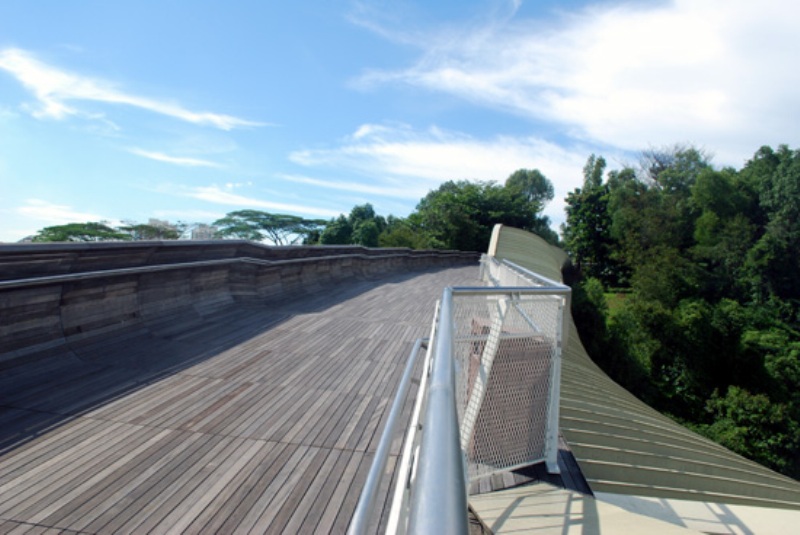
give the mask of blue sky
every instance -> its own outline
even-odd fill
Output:
[[[208,1],[2,0],[0,12],[0,241],[16,241],[46,226],[78,221],[145,222],[150,218],[208,223],[228,212],[246,208],[324,218],[348,212],[355,205],[370,201],[381,215],[407,216],[427,192],[449,179],[502,180],[518,168],[539,168],[554,184],[557,198],[545,208],[555,225],[563,221],[563,196],[582,182],[581,168],[591,153],[604,155],[612,167],[636,162],[637,150],[689,142],[713,154],[715,164],[739,167],[763,144],[798,146],[800,111],[800,36],[800,4],[791,0],[699,0],[604,2],[337,0],[292,2]]]

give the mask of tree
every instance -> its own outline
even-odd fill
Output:
[[[305,219],[297,216],[282,214],[276,214],[255,210],[241,210],[228,213],[225,217],[216,221],[212,224],[219,228],[217,235],[222,238],[233,238],[250,240],[259,242],[267,239],[278,246],[295,244],[302,240],[304,236],[324,225],[324,221]]]
[[[344,215],[340,215],[338,218],[330,220],[326,225],[320,236],[319,243],[323,245],[344,245],[352,243],[352,226]]]
[[[31,240],[35,242],[85,242],[108,241],[127,241],[133,239],[130,235],[113,228],[102,222],[88,222],[84,223],[73,223],[62,225],[47,227],[39,231]]]
[[[386,223],[383,217],[376,214],[373,207],[369,202],[363,205],[357,205],[351,210],[348,221],[352,228],[351,243],[361,245],[367,247],[376,247],[380,244],[378,238],[381,232],[385,229]]]
[[[537,169],[530,170],[526,169],[519,169],[511,174],[507,179],[504,186],[513,192],[523,195],[532,206],[534,212],[539,212],[543,207],[546,202],[552,200],[554,195],[553,184]]]
[[[776,155],[780,163],[770,177],[764,177],[760,193],[760,203],[766,213],[768,220],[765,234],[761,238],[755,249],[754,259],[758,261],[771,293],[783,299],[800,299],[800,257],[797,252],[800,248],[800,151],[790,151],[787,146],[782,146]]]
[[[366,220],[358,223],[355,227],[352,236],[353,243],[367,247],[379,247],[379,240],[380,230],[375,220]]]
[[[346,217],[342,214],[338,218],[330,220],[320,236],[319,243],[326,245],[344,244],[353,244],[368,247],[379,247],[379,237],[386,227],[386,220],[381,216],[377,215],[373,207],[369,202],[362,205],[357,205],[352,208],[350,214]]]
[[[180,236],[180,231],[176,228],[171,228],[166,226],[146,224],[138,224],[131,222],[123,226],[119,227],[119,230],[130,234],[133,240],[177,240]]]
[[[464,180],[446,182],[437,189],[428,193],[417,206],[417,216],[422,228],[432,237],[434,247],[467,251],[487,251],[493,227],[497,222],[520,228],[529,229],[535,225],[537,217],[527,198],[514,189],[509,189],[492,182],[472,182]]]
[[[383,232],[379,235],[379,243],[380,247],[405,247],[413,249],[423,249],[432,248],[431,243],[431,239],[417,221],[418,217],[413,214],[406,218],[397,218],[393,216],[387,216],[387,225]]]
[[[438,189],[431,191],[421,200],[413,217],[419,229],[430,237],[432,247],[471,251],[487,251],[494,225],[500,223],[538,233],[553,244],[559,238],[549,227],[549,220],[539,214],[546,201],[552,198],[553,188],[549,180],[537,170],[530,171],[522,169],[513,173],[502,186],[494,182],[450,181],[443,183]]]
[[[584,167],[584,181],[583,188],[578,188],[568,194],[565,200],[567,217],[563,230],[565,246],[579,270],[589,277],[596,277],[607,285],[618,283],[615,266],[611,258],[613,240],[611,234],[611,216],[608,209],[609,197],[609,186],[602,183],[602,174],[605,167],[605,160],[592,154]]]
[[[787,474],[793,477],[800,477],[800,463],[798,459],[800,451],[800,427],[797,420],[791,416],[791,408],[786,405],[773,403],[766,394],[752,394],[746,390],[735,386],[729,386],[724,397],[715,392],[707,404],[707,410],[712,418],[713,423],[699,427],[699,431],[734,451],[773,469]]]
[[[754,220],[760,219],[756,196],[741,179],[740,174],[732,169],[724,169],[720,171],[708,170],[701,172],[692,188],[691,200],[698,214],[695,224],[694,237],[696,243],[692,250],[693,256],[704,264],[709,274],[707,295],[712,298],[724,295],[744,299],[749,289],[745,267],[748,252],[758,238],[758,226]]]
[[[606,160],[601,156],[597,158],[593,153],[587,160],[583,170],[584,176],[584,189],[589,190],[600,187],[602,184],[603,173],[606,167]]]

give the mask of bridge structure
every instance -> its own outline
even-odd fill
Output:
[[[442,478],[448,502],[470,508],[468,522],[445,525],[489,533],[693,532],[746,533],[791,532],[800,520],[800,484],[729,452],[653,411],[611,381],[587,356],[565,306],[554,336],[538,332],[542,320],[522,294],[536,294],[523,279],[505,283],[490,307],[519,319],[506,325],[478,318],[487,304],[478,253],[349,247],[268,247],[240,241],[0,245],[0,533],[324,533],[404,531],[410,524],[397,521],[393,504],[438,503],[442,487],[417,480],[424,458],[425,436],[441,427],[424,419],[443,387],[435,376],[438,349],[410,363],[409,355],[440,340],[442,314],[436,303],[461,294],[475,300],[450,340],[466,349],[448,365],[463,379],[454,395],[457,434],[437,454],[463,472]],[[558,287],[565,254],[524,231],[497,226],[484,264],[505,262]],[[497,452],[516,452],[519,434],[513,425],[511,441],[487,441],[509,427],[495,418],[525,413],[536,410],[557,421],[527,442],[543,448],[531,464],[496,463]],[[555,389],[555,401],[514,403],[519,394],[492,402],[499,380],[517,383],[536,382]],[[507,366],[529,353],[558,356],[557,365],[528,369]],[[371,499],[365,516],[356,510],[367,484]],[[506,358],[490,356],[505,345]],[[428,462],[435,472],[445,464]],[[533,324],[537,333],[522,334]]]
[[[0,505],[0,533],[257,533],[344,532],[349,524],[394,391],[413,341],[429,331],[434,302],[448,284],[473,282],[477,276],[477,255],[452,252],[365,249],[352,247],[264,247],[245,242],[212,242],[117,243],[5,246],[0,253]]]

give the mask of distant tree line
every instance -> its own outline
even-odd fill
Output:
[[[370,203],[354,206],[349,213],[327,221],[247,209],[235,211],[213,222],[217,239],[246,239],[280,246],[297,244],[316,245],[335,245],[350,244],[371,247],[407,247],[415,249],[447,249],[486,252],[494,223],[502,223],[538,233],[552,243],[558,243],[558,236],[550,227],[550,221],[541,212],[546,202],[553,199],[553,185],[539,170],[520,169],[508,177],[504,184],[463,180],[446,182],[426,195],[408,217],[383,216],[377,214]],[[105,222],[88,222],[48,227],[39,231],[31,240],[37,242],[60,241],[94,241],[154,239],[177,239],[185,234],[189,224],[161,225],[129,223],[114,227]]]
[[[574,262],[574,317],[589,354],[615,379],[652,406],[735,451],[792,477],[800,477],[800,218],[800,152],[786,147],[763,147],[740,169],[713,167],[707,154],[693,147],[681,146],[644,152],[639,165],[605,173],[605,159],[592,155],[585,166],[583,186],[567,195],[567,217],[563,229],[564,244]]]
[[[118,226],[112,226],[106,221],[96,222],[75,223],[46,227],[40,230],[30,240],[34,242],[80,242],[113,241],[154,240],[174,240],[179,238],[186,229],[186,225],[181,223],[174,225],[143,224],[132,222],[128,222]]]

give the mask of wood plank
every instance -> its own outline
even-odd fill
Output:
[[[169,433],[165,430],[159,431],[151,429],[141,431],[135,438],[127,444],[124,453],[120,452],[110,460],[114,462],[94,462],[96,469],[84,471],[83,476],[90,476],[85,478],[75,478],[74,485],[67,492],[57,491],[41,497],[35,504],[30,506],[30,511],[22,513],[33,522],[39,523],[66,505],[78,499],[82,502],[86,493],[95,490],[99,483],[135,458],[141,453],[151,448]]]
[[[194,444],[200,435],[187,436],[181,433],[170,432],[150,448],[142,452],[123,470],[118,471],[114,478],[110,477],[105,481],[105,485],[96,485],[92,490],[93,496],[88,493],[75,499],[70,503],[63,506],[61,510],[41,522],[50,525],[68,526],[72,529],[79,529],[92,521],[134,489],[142,482],[160,470],[171,460]]]
[[[298,477],[298,473],[310,464],[313,454],[309,454],[311,450],[307,446],[298,445],[293,450],[292,454],[273,476],[271,480],[248,512],[241,521],[237,529],[246,532],[264,532],[272,518],[270,510],[280,506],[282,501],[296,482]],[[264,521],[260,522],[264,515],[268,516]]]
[[[179,433],[184,436],[182,442],[177,446],[162,460],[156,460],[144,470],[138,473],[136,478],[125,488],[125,492],[109,497],[109,500],[100,504],[90,513],[73,521],[71,525],[73,529],[94,532],[112,533],[120,526],[127,522],[138,512],[142,502],[146,502],[148,496],[158,496],[161,489],[165,487],[187,466],[192,458],[202,458],[213,446],[218,441],[207,435]]]
[[[286,530],[286,525],[297,512],[298,505],[317,477],[321,468],[331,452],[326,449],[310,450],[307,456],[308,462],[298,466],[294,474],[293,480],[287,481],[282,490],[282,495],[277,495],[269,507],[258,521],[254,528],[259,532],[288,533],[292,532]]]
[[[229,500],[230,508],[216,512],[210,523],[206,525],[206,529],[213,528],[208,532],[219,533],[246,532],[243,523],[255,508],[260,507],[259,502],[268,488],[272,485],[275,478],[289,461],[297,450],[297,446],[275,443],[264,443],[269,446],[268,455],[262,464],[258,465]]]
[[[135,533],[152,532],[164,516],[168,514],[181,499],[184,486],[202,470],[220,456],[231,449],[232,443],[222,437],[211,436],[192,457],[181,457],[182,462],[167,474],[158,474],[153,477],[159,479],[154,485],[140,489],[132,495],[133,499],[122,514],[114,516],[109,523],[102,527],[102,531],[108,533]],[[92,530],[91,523],[88,530]]]

